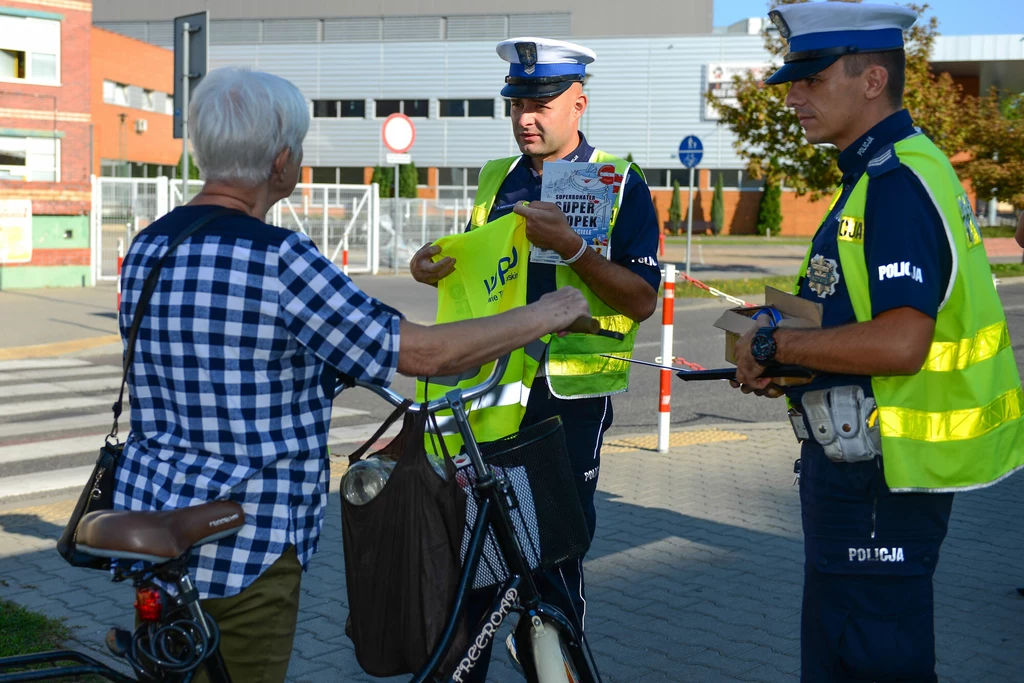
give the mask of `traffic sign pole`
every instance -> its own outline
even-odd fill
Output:
[[[694,172],[694,167],[689,168],[689,202],[687,222],[686,262],[685,272],[688,277],[690,275],[691,257],[692,222],[693,216]]]
[[[689,184],[687,226],[686,259],[685,273],[690,276],[691,258],[691,246],[692,234],[695,167],[700,163],[703,153],[703,147],[701,142],[696,136],[690,135],[683,139],[679,147],[679,159],[683,166],[689,169]]]
[[[181,118],[182,124],[183,156],[182,199],[182,206],[188,203],[189,160],[189,150],[188,145],[189,141],[188,118],[190,79],[189,69],[190,65],[189,45],[190,33],[190,24],[187,20],[182,26],[184,37],[182,45],[183,61],[181,86],[182,90],[182,109]]]

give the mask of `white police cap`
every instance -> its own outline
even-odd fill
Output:
[[[496,46],[496,53],[511,65],[500,95],[509,98],[540,99],[557,96],[570,87],[573,82],[584,82],[586,65],[595,61],[596,55],[591,49],[569,42],[535,37],[520,37],[503,41]]]
[[[917,19],[917,13],[904,7],[874,4],[839,2],[809,2],[781,6],[769,12],[769,17],[790,46],[782,67],[766,80],[766,84],[778,84],[802,79],[824,70],[844,55],[903,49],[903,34]]]

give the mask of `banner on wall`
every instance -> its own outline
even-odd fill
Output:
[[[32,200],[20,199],[0,199],[0,264],[26,263],[32,260]]]
[[[732,63],[728,64],[718,63],[710,63],[706,65],[707,83],[706,93],[719,102],[728,106],[738,106],[733,78],[744,75],[749,72],[759,79],[763,78],[770,67],[763,63]],[[710,102],[705,101],[704,120],[719,120],[720,116],[714,107]]]

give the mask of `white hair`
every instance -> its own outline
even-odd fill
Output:
[[[224,67],[209,72],[193,93],[189,108],[189,132],[196,162],[205,180],[240,183],[249,186],[258,185],[270,179],[273,161],[282,150],[289,149],[293,161],[297,159],[309,126],[309,111],[305,99],[295,85],[284,79],[268,73],[233,67]]]

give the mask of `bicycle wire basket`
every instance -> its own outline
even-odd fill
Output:
[[[484,462],[499,479],[504,478],[509,484],[505,497],[515,534],[531,571],[552,569],[565,561],[582,557],[590,547],[590,536],[570,467],[561,418],[555,416],[498,440],[479,444]],[[499,584],[508,577],[508,568],[492,529],[487,532],[473,587],[481,588]],[[464,562],[479,507],[472,488],[476,474],[470,467],[459,470],[459,482],[467,492],[467,523],[462,542],[461,555]]]

